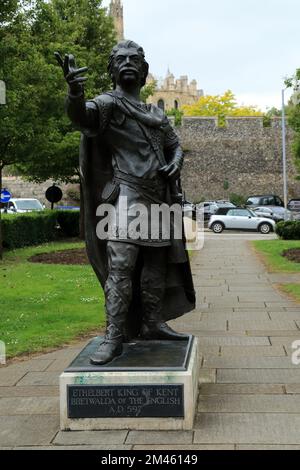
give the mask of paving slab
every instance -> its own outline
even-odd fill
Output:
[[[59,432],[52,443],[57,446],[82,445],[107,445],[124,444],[129,431],[79,431],[77,432]]]
[[[166,451],[170,450],[175,451],[226,451],[231,451],[235,450],[235,445],[213,445],[215,444],[207,445],[200,445],[194,444],[192,445],[149,445],[151,446],[143,445],[135,445],[133,448],[134,451]]]
[[[18,416],[0,416],[0,446],[24,446],[28,445],[32,446],[41,445],[49,445],[59,428],[59,415],[20,415]]]
[[[259,445],[238,445],[236,446],[236,450],[250,450],[271,451],[292,450],[297,451],[295,450],[300,450],[300,445],[273,445],[261,445],[257,444]]]
[[[0,386],[14,386],[27,372],[32,371],[43,371],[54,361],[46,359],[42,359],[38,360],[32,360],[28,361],[20,362],[16,364],[11,364],[0,368]]]
[[[35,386],[51,386],[58,385],[59,383],[59,374],[56,372],[45,372],[41,373],[37,372],[28,372],[23,378],[18,381],[17,386],[26,386],[30,385]]]
[[[41,397],[39,396],[46,397],[55,397],[59,396],[59,386],[29,386],[25,387],[19,386],[20,387],[13,386],[15,387],[0,387],[0,398],[5,397]]]
[[[215,369],[211,370],[205,369],[201,369],[199,375],[199,384],[211,383],[215,383],[216,381],[216,371]]]
[[[300,395],[258,395],[235,395],[227,394],[225,395],[203,396],[200,395],[198,406],[198,412],[209,413],[295,413],[300,415]]]
[[[287,356],[283,357],[261,357],[263,356],[245,357],[242,356],[238,357],[229,356],[223,357],[217,357],[216,356],[212,357],[204,358],[202,367],[210,369],[214,368],[217,369],[284,369],[298,369],[300,370],[299,366],[293,364],[290,357]]]
[[[300,394],[300,384],[287,384],[285,387],[286,393],[289,394]]]
[[[235,319],[229,320],[229,331],[264,331],[268,332],[269,331],[284,331],[291,330],[289,331],[298,330],[298,328],[295,321],[288,320],[284,320],[278,321],[268,319],[267,321],[255,319],[250,318],[246,320]]]
[[[282,345],[275,346],[256,346],[258,347],[246,346],[241,347],[239,346],[222,346],[221,351],[219,355],[223,357],[226,356],[249,357],[279,357],[286,356],[286,352]],[[205,358],[213,356],[213,354],[206,354],[205,349],[202,354]]]
[[[12,450],[23,450],[21,451],[27,450],[50,451],[128,451],[132,450],[132,445],[104,445],[96,446],[91,445],[71,446],[55,446],[47,446],[35,447],[31,446],[25,447],[16,447]]]
[[[281,395],[285,394],[287,386],[282,385],[278,384],[228,384],[214,383],[212,384],[201,384],[199,390],[200,396],[206,395],[210,396],[217,395],[223,395],[227,394],[232,395],[265,395],[263,394],[272,395]],[[300,385],[299,387],[299,394],[300,392]]]
[[[232,369],[221,369],[217,370],[217,383],[242,383],[246,384],[248,383],[257,384],[261,383],[262,384],[300,384],[300,368],[298,365],[298,368],[285,370],[286,369]]]
[[[0,398],[0,416],[25,415],[40,415],[44,414],[48,415],[50,414],[59,415],[59,396],[55,397],[26,397]]]
[[[193,440],[193,432],[191,431],[130,431],[126,440],[125,444],[144,445],[171,445],[192,444]]]
[[[224,345],[231,346],[266,346],[270,345],[270,341],[269,341],[268,337],[258,337],[236,336],[208,336],[208,335],[204,337],[200,337],[199,341],[201,348],[201,344],[207,346],[215,345],[224,346]]]
[[[300,444],[300,414],[260,413],[202,413],[198,415],[195,427],[194,444],[208,444],[213,442],[216,444],[274,444],[278,445],[285,444]]]

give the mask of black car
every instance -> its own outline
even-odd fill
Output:
[[[246,204],[250,209],[254,207],[267,206],[273,206],[284,207],[284,203],[280,197],[276,195],[256,195],[248,198]]]

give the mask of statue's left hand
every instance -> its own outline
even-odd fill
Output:
[[[72,94],[78,94],[83,91],[83,84],[88,78],[84,77],[79,76],[88,70],[88,67],[77,68],[75,58],[72,54],[66,54],[64,60],[62,59],[61,55],[56,51],[54,54],[58,63],[62,69],[65,78],[69,86],[69,88]]]
[[[180,165],[176,162],[171,162],[170,164],[166,165],[159,170],[160,173],[166,178],[172,181],[175,181],[179,179],[180,177],[181,170]]]

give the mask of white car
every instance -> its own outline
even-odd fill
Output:
[[[16,198],[12,198],[6,205],[5,211],[9,214],[21,213],[25,213],[37,211],[43,211],[44,207],[39,200],[35,199]]]
[[[212,216],[209,221],[208,228],[218,234],[222,233],[225,230],[245,230],[258,231],[264,234],[268,234],[273,231],[275,231],[276,224],[275,221],[269,218],[265,218],[259,217],[253,212],[251,210],[239,208],[234,208],[236,209],[231,209],[218,211],[218,213]]]

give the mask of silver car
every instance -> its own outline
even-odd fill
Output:
[[[275,207],[269,208],[271,207],[262,206],[264,207],[257,207],[251,211],[255,212],[256,216],[261,217],[273,219],[276,222],[278,222],[286,219],[287,221],[289,218],[289,211],[285,210],[285,209],[280,207],[276,208]]]
[[[259,217],[253,212],[251,210],[239,208],[234,209],[228,209],[225,215],[224,213],[213,215],[210,219],[208,226],[208,228],[218,234],[223,232],[225,230],[243,230],[258,231],[264,234],[268,234],[273,231],[275,231],[276,224],[275,221],[269,218],[265,218]]]

